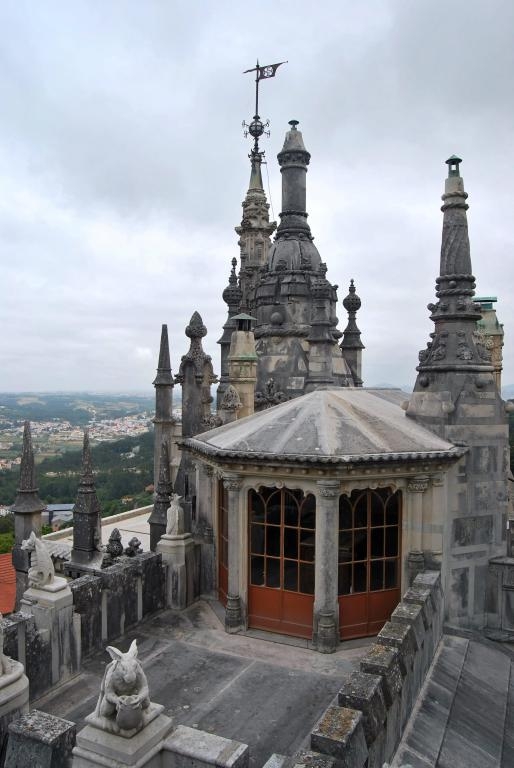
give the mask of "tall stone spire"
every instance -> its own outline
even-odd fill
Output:
[[[28,538],[33,530],[37,537],[41,537],[41,513],[46,507],[39,497],[36,481],[34,456],[31,436],[30,423],[25,420],[23,435],[23,443],[20,470],[20,479],[16,499],[10,510],[14,513],[14,532],[15,542],[12,553],[12,560],[16,573],[16,605],[18,606],[20,600],[28,586],[28,572],[30,565],[30,559],[27,551],[21,549],[21,544],[23,540]]]
[[[75,566],[87,566],[91,568],[100,568],[104,557],[100,550],[101,546],[101,508],[97,497],[92,465],[89,435],[87,428],[84,432],[82,462],[82,473],[73,512],[73,545],[70,568],[73,572]]]
[[[365,348],[361,340],[361,332],[356,323],[356,314],[361,306],[361,302],[360,297],[356,294],[356,290],[353,279],[351,279],[348,294],[343,301],[343,305],[348,313],[348,323],[343,333],[343,338],[341,342],[340,347],[344,357],[350,368],[353,378],[354,386],[358,387],[362,387],[362,350]]]
[[[267,393],[271,391],[279,401],[298,396],[319,386],[341,386],[353,383],[350,370],[337,343],[342,334],[337,328],[336,305],[338,288],[326,279],[326,268],[315,245],[307,219],[306,200],[306,176],[310,158],[296,120],[292,120],[281,151],[278,156],[282,177],[282,204],[281,221],[266,264],[260,272],[255,294],[255,310],[251,312],[256,318],[254,329],[258,359],[256,394],[258,408],[265,407],[269,400]]]
[[[270,237],[276,228],[276,222],[270,222],[269,215],[269,206],[263,187],[261,169],[264,153],[253,150],[250,155],[251,165],[251,172],[249,186],[245,199],[242,204],[243,212],[241,224],[234,229],[239,236],[240,258],[241,263],[239,276],[242,295],[240,299],[237,311],[252,312],[255,305],[255,289],[260,269],[267,263],[269,251],[271,244]]]
[[[156,489],[156,496],[154,502],[153,509],[148,520],[150,527],[150,550],[155,552],[158,541],[166,531],[167,519],[167,511],[170,505],[172,486],[170,472],[170,465],[167,442],[163,439],[161,446],[159,468],[159,477]]]
[[[154,486],[155,490],[158,484],[161,447],[163,441],[167,442],[170,465],[172,458],[172,439],[175,422],[173,415],[173,392],[174,382],[171,370],[167,324],[162,324],[157,375],[153,382],[156,391],[155,414],[153,421],[154,425]],[[171,476],[171,465],[170,467],[170,478]]]
[[[449,495],[442,506],[435,504],[429,523],[425,528],[419,519],[408,533],[411,549],[407,559],[441,563],[443,590],[449,597],[447,604],[448,622],[454,626],[483,628],[484,616],[496,609],[488,603],[487,575],[490,559],[506,555],[505,525],[508,509],[508,488],[509,450],[507,415],[496,384],[489,351],[475,340],[476,321],[480,318],[480,307],[473,301],[475,282],[472,272],[467,221],[467,196],[459,170],[460,158],[453,156],[447,161],[449,172],[443,196],[443,221],[439,276],[436,280],[437,302],[428,305],[435,328],[427,347],[419,353],[418,377],[407,407],[407,414],[444,439],[467,447],[467,456],[449,471],[445,484]]]
[[[236,327],[236,323],[232,318],[239,313],[239,309],[242,297],[242,293],[236,273],[237,260],[233,257],[232,262],[232,268],[229,279],[229,283],[223,292],[223,299],[228,307],[228,316],[223,328],[223,333],[221,337],[217,342],[221,347],[220,382],[217,391],[217,407],[219,408],[228,384],[228,357],[232,334]]]
[[[447,161],[449,171],[442,200],[443,222],[439,276],[436,280],[436,295],[439,301],[428,305],[435,327],[426,349],[419,353],[418,375],[415,390],[422,391],[441,387],[444,381],[444,390],[448,391],[446,379],[449,373],[472,374],[487,374],[486,379],[493,370],[490,354],[481,343],[477,345],[475,340],[476,322],[481,318],[480,307],[473,300],[475,289],[475,279],[472,273],[467,218],[467,196],[459,169],[461,159],[453,155]],[[453,420],[450,414],[455,411],[449,409],[446,419]]]

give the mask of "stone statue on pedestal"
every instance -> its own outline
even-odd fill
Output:
[[[55,577],[55,572],[53,563],[50,554],[41,539],[37,538],[33,530],[28,539],[22,541],[21,549],[29,552],[31,566],[28,572],[29,587],[40,588],[53,583]]]
[[[180,503],[182,498],[179,494],[173,493],[171,497],[171,501],[170,506],[167,511],[167,520],[166,535],[170,535],[172,536],[184,534],[184,511]]]
[[[128,651],[124,653],[109,645],[106,650],[111,657],[112,661],[106,668],[95,712],[88,718],[88,722],[103,730],[129,737],[144,727],[155,715],[155,706],[150,703],[148,683],[138,657],[137,643],[134,639]]]

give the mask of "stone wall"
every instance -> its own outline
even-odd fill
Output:
[[[418,575],[391,616],[391,621],[386,623],[360,664],[360,671],[353,672],[344,683],[339,693],[337,704],[328,708],[311,734],[311,750],[348,768],[379,768],[394,755],[441,638],[444,610],[440,574],[436,572],[426,572]]]

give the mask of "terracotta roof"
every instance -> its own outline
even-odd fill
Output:
[[[12,553],[0,554],[0,614],[6,614],[11,613],[14,609],[15,605],[16,587],[16,573],[12,564]]]

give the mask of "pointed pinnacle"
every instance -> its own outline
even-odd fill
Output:
[[[30,421],[24,421],[23,442],[20,470],[20,478],[19,491],[30,491],[37,490],[36,486],[34,457],[30,426]]]
[[[160,348],[158,366],[159,369],[171,369],[169,347],[168,335],[168,331],[167,324],[162,324]]]
[[[36,483],[34,458],[31,435],[30,425],[30,421],[25,421],[24,425],[23,440],[23,444],[20,469],[20,478],[17,496],[14,503],[11,508],[11,512],[22,514],[33,514],[41,511],[47,507],[39,497]]]
[[[153,383],[154,386],[161,385],[173,386],[173,379],[171,371],[170,356],[167,324],[162,324],[160,345],[157,375]]]
[[[82,476],[80,481],[80,485],[85,485],[89,486],[94,485],[94,480],[92,468],[91,449],[90,451],[89,430],[85,428],[84,433],[82,463]]]

